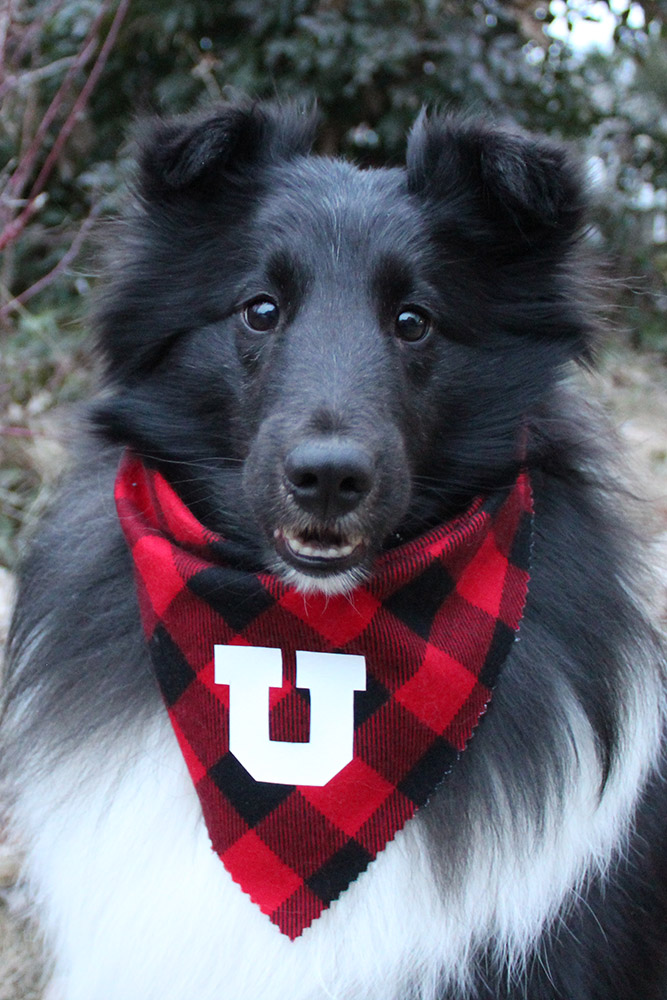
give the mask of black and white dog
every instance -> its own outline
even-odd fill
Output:
[[[483,122],[422,114],[409,137],[406,168],[361,170],[346,162],[310,155],[314,116],[295,108],[237,104],[199,118],[152,124],[141,132],[136,202],[120,230],[97,320],[108,382],[91,415],[95,426],[26,562],[9,647],[9,680],[2,753],[13,826],[26,850],[26,875],[54,965],[48,1000],[663,1000],[667,997],[666,798],[659,772],[665,656],[643,606],[642,557],[605,466],[604,430],[570,383],[570,365],[590,354],[595,324],[580,175],[562,147]],[[112,500],[118,460],[126,447],[163,476],[201,524],[233,541],[266,571],[307,595],[338,597],[369,581],[382,554],[460,515],[476,497],[506,493],[521,465],[528,470],[535,498],[529,593],[523,621],[477,736],[436,792],[347,890],[292,942],[235,883],[211,849],[201,809],[158,690],[139,616],[132,562]]]

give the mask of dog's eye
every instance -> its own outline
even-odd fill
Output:
[[[396,317],[395,322],[395,332],[396,336],[403,340],[410,342],[416,342],[425,338],[429,332],[431,325],[429,317],[419,310],[412,308],[401,310]]]
[[[275,329],[278,324],[280,317],[280,311],[278,305],[271,299],[267,297],[260,297],[247,304],[244,308],[242,313],[244,321],[249,328],[257,332],[266,332]]]

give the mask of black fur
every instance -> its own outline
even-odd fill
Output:
[[[202,119],[148,126],[141,136],[136,206],[122,226],[114,271],[100,304],[98,326],[108,388],[91,411],[98,440],[89,441],[26,562],[10,646],[12,708],[32,694],[30,717],[9,729],[5,759],[42,769],[93,734],[102,744],[159,710],[159,698],[144,648],[129,558],[113,509],[112,486],[121,446],[129,445],[162,471],[202,521],[242,543],[255,561],[282,573],[286,564],[274,544],[274,531],[287,524],[309,532],[361,533],[369,542],[360,569],[367,570],[377,552],[458,512],[480,491],[505,490],[522,462],[531,469],[536,513],[532,577],[525,621],[479,736],[420,818],[428,830],[433,862],[444,887],[463,875],[468,845],[481,811],[492,838],[522,837],[525,816],[538,824],[545,802],[568,796],[568,762],[578,750],[566,705],[574,698],[591,724],[600,761],[600,791],[623,755],[623,692],[661,673],[659,642],[636,601],[641,573],[635,540],[621,513],[619,496],[603,477],[605,429],[564,381],[574,360],[588,356],[595,330],[582,230],[585,206],[578,169],[561,147],[480,122],[421,116],[409,140],[407,170],[359,171],[349,164],[306,155],[315,124],[312,112],[248,104],[223,109]],[[665,788],[654,774],[631,832],[604,877],[592,875],[549,926],[521,972],[507,966],[496,941],[479,950],[470,987],[448,1000],[666,1000]],[[372,460],[373,484],[353,512],[316,523],[285,489],[285,459],[300,441],[351,441]],[[262,294],[280,305],[280,326],[266,334],[251,330],[243,319],[243,307]],[[396,315],[409,306],[427,313],[433,328],[425,340],[411,343],[397,336]],[[26,660],[24,652],[37,634],[36,653]]]

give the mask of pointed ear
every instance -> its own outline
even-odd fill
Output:
[[[431,117],[422,111],[410,135],[407,154],[408,184],[413,193],[451,206],[452,225],[459,219],[461,232],[466,238],[506,242],[571,239],[581,227],[585,210],[580,168],[564,148],[556,144],[480,120],[459,119],[443,115]]]
[[[231,174],[246,169],[308,153],[313,142],[318,119],[314,106],[260,104],[249,102],[231,104],[203,117],[171,120],[155,120],[141,129],[138,136],[141,193],[150,200],[208,185],[222,174]]]

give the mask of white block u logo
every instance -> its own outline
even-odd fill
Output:
[[[354,691],[366,689],[365,657],[358,655],[299,651],[296,655],[296,686],[310,689],[310,742],[300,743],[271,740],[269,734],[269,687],[283,687],[282,651],[275,648],[215,645],[215,683],[229,685],[230,750],[255,780],[282,784],[323,786],[353,759],[354,723]]]

